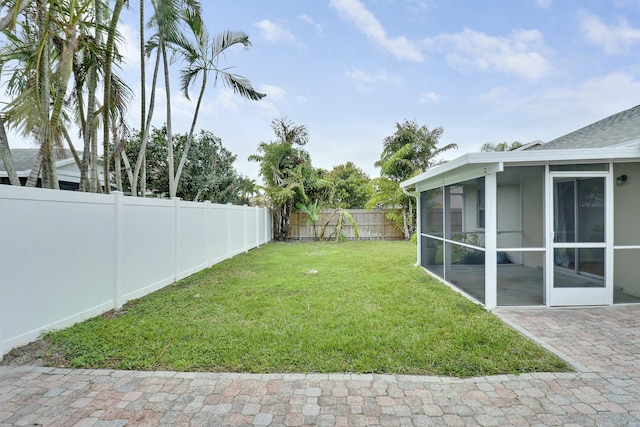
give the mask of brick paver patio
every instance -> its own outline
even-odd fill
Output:
[[[495,376],[463,379],[435,377],[367,374],[272,374],[266,375],[215,373],[146,372],[102,370],[75,370],[35,367],[0,367],[0,426],[38,425],[49,426],[216,426],[220,425],[251,426],[515,426],[640,426],[640,305],[599,308],[562,309],[496,309],[496,313],[511,325],[571,362],[576,369],[576,373],[545,373]]]

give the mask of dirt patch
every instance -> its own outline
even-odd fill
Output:
[[[9,353],[5,354],[2,361],[0,361],[0,366],[18,366],[22,365],[41,366],[55,366],[50,363],[49,359],[46,355],[52,346],[49,342],[40,339],[18,348],[12,349]]]
[[[0,362],[0,366],[19,366],[23,365],[55,367],[70,367],[69,361],[55,352],[51,343],[42,339],[40,339],[20,347],[12,349],[9,353],[5,354]],[[128,312],[125,308],[118,310],[111,310],[100,315],[107,318],[116,318]]]

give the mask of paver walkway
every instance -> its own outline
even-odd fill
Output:
[[[74,370],[32,367],[0,367],[0,426],[29,425],[60,426],[204,426],[208,425],[287,426],[315,425],[322,426],[473,426],[528,426],[533,425],[598,426],[640,426],[640,305],[601,308],[561,309],[498,309],[495,314],[544,345],[564,355],[577,369],[577,373],[508,375],[465,379],[387,375],[316,374],[282,374],[268,375],[121,371],[103,370]]]

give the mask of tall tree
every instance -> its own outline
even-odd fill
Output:
[[[144,39],[144,5],[140,4],[140,27],[141,35],[140,40],[141,44],[140,49],[149,55],[155,50],[156,55],[148,111],[144,111],[145,100],[142,105],[141,116],[141,143],[133,172],[133,195],[144,194],[138,187],[138,183],[140,172],[146,170],[143,166],[151,122],[155,106],[156,88],[161,64],[163,65],[165,90],[166,94],[166,118],[168,150],[171,185],[172,186],[174,177],[172,133],[169,63],[167,53],[167,44],[183,38],[181,24],[185,11],[192,10],[194,15],[198,15],[200,11],[200,2],[195,0],[151,0],[153,12],[149,25],[155,32],[152,36],[151,41],[147,43]],[[142,79],[146,76],[145,68],[142,68]],[[146,80],[141,80],[141,84],[144,88]],[[144,187],[144,180],[140,186]]]
[[[98,69],[103,66],[106,55],[100,41],[100,35],[103,24],[101,16],[109,10],[104,0],[73,0],[65,2],[36,0],[23,10],[14,27],[4,32],[7,42],[2,48],[1,63],[3,67],[11,62],[10,77],[7,83],[7,90],[12,100],[4,111],[7,125],[13,127],[26,136],[32,136],[41,145],[38,159],[32,168],[34,174],[26,184],[34,183],[42,168],[43,186],[56,187],[55,151],[60,150],[66,140],[81,170],[81,189],[97,191],[97,148],[92,150],[92,145],[87,146],[89,139],[95,143],[96,116],[95,87],[97,83]],[[83,161],[79,158],[69,136],[68,128],[74,124],[79,128],[84,142]],[[105,86],[112,92],[120,91],[123,83],[114,76]],[[91,168],[95,171],[93,188],[89,188],[87,172]]]
[[[330,182],[333,189],[332,199],[330,203],[331,207],[350,209],[359,209],[363,208],[372,195],[372,189],[369,176],[365,173],[353,163],[349,162],[336,166],[326,175],[326,179]]]
[[[504,141],[499,143],[485,143],[481,148],[480,152],[489,152],[510,151],[515,150],[523,145],[521,142],[517,141],[510,143]]]
[[[173,180],[173,189],[169,192],[174,195],[179,184],[183,168],[187,158],[192,141],[202,101],[208,81],[209,73],[214,73],[214,85],[220,79],[235,93],[254,101],[262,99],[265,95],[256,91],[248,80],[241,76],[227,72],[228,68],[220,68],[218,64],[221,56],[222,58],[226,51],[236,45],[243,45],[246,49],[251,46],[248,35],[242,32],[236,32],[226,31],[220,34],[211,41],[208,33],[198,16],[188,16],[186,21],[196,40],[195,44],[189,43],[177,47],[187,61],[187,68],[182,71],[181,88],[185,96],[189,99],[189,89],[197,78],[201,77],[201,84],[191,125],[187,140]]]
[[[430,131],[425,125],[420,126],[414,121],[406,120],[402,123],[396,123],[396,130],[394,134],[385,138],[383,144],[383,149],[380,159],[374,165],[381,168],[380,177],[372,181],[376,191],[367,204],[368,209],[382,204],[391,209],[389,216],[402,229],[406,239],[410,239],[415,230],[415,211],[413,202],[411,197],[404,195],[399,187],[399,183],[416,175],[439,163],[438,156],[446,151],[457,148],[457,144],[448,144],[442,147],[438,146],[439,140],[443,133],[443,129],[439,127]]]
[[[114,59],[114,52],[117,33],[117,25],[126,0],[116,0],[108,29],[105,53],[104,67],[103,114],[103,165],[104,169],[103,171],[105,190],[108,193],[110,189],[110,143],[110,137],[111,125],[110,121],[112,112],[113,91],[111,90],[112,78],[112,70]],[[98,3],[97,8],[101,14],[96,16],[101,16],[102,8]]]
[[[265,191],[271,202],[271,206],[274,211],[274,225],[275,239],[284,240],[288,237],[290,224],[290,217],[296,202],[306,203],[308,199],[305,189],[305,178],[310,176],[313,172],[309,153],[301,148],[308,142],[308,133],[305,125],[297,125],[285,118],[272,120],[272,128],[277,138],[275,142],[265,143],[260,143],[258,149],[259,154],[250,156],[248,160],[260,162],[260,172],[265,184]]]
[[[188,201],[200,201],[207,200],[217,203],[234,203],[240,201],[245,193],[243,180],[247,179],[237,173],[233,165],[237,157],[223,146],[221,140],[210,132],[206,131],[201,131],[192,138],[192,143],[183,173],[183,178],[178,186],[176,196]],[[148,169],[146,186],[150,191],[159,196],[165,196],[169,193],[168,180],[166,128],[152,129],[145,154],[147,158],[146,164]],[[185,148],[188,134],[175,134],[173,140],[175,154],[181,155]],[[128,141],[127,145],[132,149],[132,159],[134,162],[140,145],[139,132],[136,137]],[[125,182],[125,189],[131,181]]]

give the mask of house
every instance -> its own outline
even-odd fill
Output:
[[[78,190],[80,181],[80,170],[72,155],[70,150],[64,150],[64,153],[56,153],[56,169],[60,185],[60,189],[73,191]],[[12,156],[15,168],[22,185],[26,183],[36,159],[39,151],[37,148],[20,148],[18,149],[11,149]],[[0,184],[9,184],[9,178],[4,163],[0,158]],[[41,175],[39,176],[37,187],[41,187]]]
[[[636,106],[544,144],[535,144],[522,151],[470,153],[438,166],[400,184],[404,192],[418,199],[418,229],[417,262],[431,274],[489,308],[500,306],[549,306],[604,305],[640,302],[640,190],[640,106]],[[462,226],[458,222],[460,199],[462,203]]]

